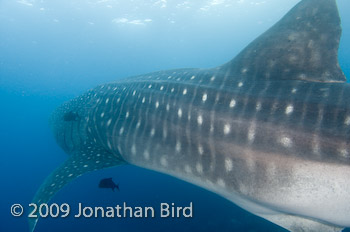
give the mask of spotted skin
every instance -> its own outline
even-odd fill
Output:
[[[338,48],[340,33],[340,21],[334,0],[303,0],[276,25],[252,43],[230,62],[214,69],[183,69],[157,72],[128,78],[113,83],[101,85],[66,103],[56,110],[51,119],[51,125],[58,143],[69,155],[68,161],[51,174],[35,196],[34,202],[48,202],[56,192],[73,179],[87,172],[128,163],[174,176],[219,194],[250,212],[273,222],[291,231],[337,231],[350,226],[350,111],[350,85],[346,83],[334,53]],[[64,117],[70,111],[79,116],[79,120],[63,121]],[[31,231],[35,228],[36,221],[30,221]]]

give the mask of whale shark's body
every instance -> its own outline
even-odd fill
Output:
[[[97,87],[61,106],[52,116],[51,123],[57,142],[69,155],[68,160],[48,177],[34,198],[36,204],[48,202],[56,192],[73,179],[87,172],[128,163],[168,174],[195,184],[224,197],[246,210],[292,231],[339,231],[350,225],[350,87],[338,64],[337,53],[341,33],[340,22],[335,0],[303,0],[280,21],[246,48],[232,61],[213,69],[188,69],[164,71],[129,78]],[[64,120],[66,113],[80,115],[73,120]],[[30,220],[30,225],[33,232],[37,220]]]

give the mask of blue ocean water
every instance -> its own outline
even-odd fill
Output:
[[[0,204],[0,231],[29,231],[26,216],[15,218],[10,213],[11,205],[17,203],[24,205],[26,211],[37,189],[48,175],[68,157],[57,145],[48,126],[48,119],[52,111],[65,101],[99,84],[138,74],[160,70],[190,67],[210,68],[227,62],[252,40],[271,26],[299,1],[261,0],[207,0],[203,1],[137,0],[132,1],[102,0],[76,0],[68,1],[21,0],[17,1],[0,1],[0,134],[0,171],[1,181]],[[194,218],[166,219],[155,218],[139,219],[86,219],[73,217],[40,219],[36,231],[182,231],[283,231],[282,229],[266,221],[241,210],[230,202],[214,194],[171,177],[132,166],[122,166],[87,174],[75,180],[56,195],[52,201],[59,204],[68,202],[74,210],[79,202],[91,206],[112,206],[126,202],[132,206],[151,206],[158,208],[160,203],[167,202],[182,206],[193,202]],[[342,20],[343,34],[339,51],[339,62],[346,76],[350,75],[350,17],[347,12],[350,7],[350,2],[346,0],[337,0]],[[110,176],[120,184],[120,192],[97,188],[99,180]]]

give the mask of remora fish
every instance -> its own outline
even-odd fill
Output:
[[[114,193],[114,189],[117,189],[119,192],[120,188],[119,190],[119,184],[115,184],[113,180],[111,179],[113,178],[104,178],[106,179],[102,179],[99,183],[99,188],[109,188],[113,190]]]
[[[213,69],[186,69],[157,72],[129,78],[97,87],[61,106],[52,116],[51,123],[58,144],[69,154],[69,158],[48,177],[35,196],[34,202],[39,204],[49,201],[63,186],[84,173],[127,163],[158,171],[190,182],[223,196],[244,209],[291,231],[339,231],[350,225],[350,85],[345,83],[346,79],[338,64],[337,54],[341,33],[340,20],[335,0],[303,0],[275,25],[249,45],[232,61]],[[70,111],[80,116],[74,120],[63,120]],[[32,219],[29,230],[33,231],[37,221]]]

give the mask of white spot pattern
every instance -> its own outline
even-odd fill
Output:
[[[152,128],[150,134],[152,138],[155,134],[155,128]]]
[[[292,113],[293,113],[294,109],[293,105],[290,104],[286,107],[285,112],[288,116],[289,115]]]
[[[350,116],[347,116],[344,122],[345,125],[350,126]]]
[[[224,127],[224,133],[225,135],[229,134],[231,130],[231,126],[229,124],[225,124]]]
[[[178,110],[178,117],[181,118],[182,116],[182,109],[180,107]]]
[[[197,123],[200,125],[204,124],[203,123],[203,119],[202,115],[199,115],[197,118]]]
[[[181,143],[179,141],[176,143],[176,147],[175,148],[177,152],[180,152],[181,150]]]
[[[236,100],[234,99],[233,98],[230,102],[229,106],[231,107],[229,108],[234,108],[236,105]]]
[[[201,145],[198,146],[198,151],[200,155],[203,155],[204,151],[203,146]]]
[[[233,164],[231,159],[230,158],[226,158],[225,161],[225,170],[228,172],[232,171],[233,167]]]
[[[112,119],[109,119],[107,122],[107,126],[111,126],[110,125],[112,121]]]
[[[218,177],[217,184],[221,187],[225,187],[226,185],[223,179],[219,178]]]
[[[203,172],[203,166],[199,163],[196,164],[196,169],[198,173],[202,174]]]
[[[280,139],[280,143],[285,147],[288,148],[292,147],[293,144],[292,139],[286,136],[284,136]]]
[[[209,96],[205,93],[204,95],[203,93],[202,100],[204,102],[206,102],[208,97]]]

